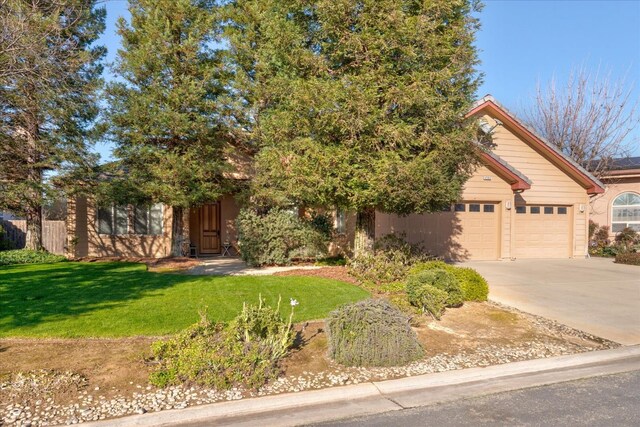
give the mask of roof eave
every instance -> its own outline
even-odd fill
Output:
[[[538,136],[512,116],[506,109],[497,103],[493,97],[488,95],[479,100],[465,116],[465,118],[470,118],[488,108],[499,115],[508,125],[514,128],[521,134],[526,136],[527,138],[536,143],[537,148],[538,147],[552,158],[556,159],[561,165],[577,179],[586,190],[588,194],[600,194],[604,192],[604,188],[598,180],[583,170],[563,154],[553,149]]]

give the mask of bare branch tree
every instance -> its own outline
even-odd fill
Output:
[[[534,104],[524,111],[524,119],[537,133],[556,146],[595,175],[600,176],[609,168],[612,159],[628,156],[638,145],[638,141],[633,139],[631,133],[640,123],[640,116],[638,112],[639,101],[633,97],[632,86],[625,79],[613,80],[609,71],[603,77],[597,70],[594,75],[584,68],[572,71],[564,87],[558,87],[554,78],[544,87],[538,85]]]

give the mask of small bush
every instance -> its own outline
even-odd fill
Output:
[[[400,281],[405,279],[412,265],[417,263],[426,261],[434,257],[425,252],[422,246],[410,244],[404,240],[404,234],[399,235],[389,234],[382,237],[376,241],[374,253],[370,254],[362,255],[349,261],[350,273],[359,280],[366,284],[370,284],[377,285]]]
[[[61,255],[57,255],[44,251],[36,251],[24,249],[18,250],[0,251],[0,266],[6,265],[23,264],[57,263],[58,262],[66,261],[65,257]]]
[[[251,210],[242,210],[236,221],[238,232],[240,253],[243,260],[250,265],[257,266],[272,264],[279,265],[290,264],[292,260],[297,258],[314,259],[326,255],[327,251],[329,238],[323,231],[319,231],[311,222],[300,218],[296,215],[284,210],[273,209],[265,215],[259,215]]]
[[[459,267],[447,264],[441,261],[430,261],[417,264],[412,267],[409,274],[413,275],[423,271],[443,269],[453,274],[459,282],[463,295],[464,301],[487,301],[489,289],[487,282],[478,272],[471,268]]]
[[[419,287],[422,285],[429,285],[444,291],[447,293],[446,305],[449,307],[461,306],[464,300],[460,285],[456,277],[448,271],[443,269],[435,269],[433,270],[427,270],[409,276],[406,283],[407,293],[409,293],[411,289]]]
[[[620,253],[616,255],[615,260],[616,263],[632,265],[636,265],[640,266],[640,253],[634,252],[628,252],[624,253]]]
[[[329,354],[332,359],[341,364],[348,366],[396,366],[403,365],[423,357],[424,352],[418,341],[415,333],[409,325],[409,318],[391,305],[387,301],[369,299],[341,307],[331,313],[326,320],[329,340]]]
[[[625,227],[622,231],[617,234],[615,238],[616,243],[623,246],[626,250],[632,247],[636,244],[640,242],[640,237],[637,232],[633,229],[629,227]]]
[[[465,301],[485,301],[488,299],[489,287],[487,282],[482,275],[481,275],[475,270],[471,268],[466,268],[454,267],[453,273],[458,280],[462,291],[463,297]]]
[[[291,326],[292,312],[288,323],[284,322],[278,314],[278,310],[264,305],[261,298],[258,306],[244,305],[241,313],[227,326],[212,323],[201,313],[201,320],[169,340],[155,342],[152,346],[153,359],[159,365],[150,376],[150,382],[160,387],[190,382],[220,389],[227,389],[239,384],[253,388],[259,388],[271,380],[276,378],[280,371],[279,364],[294,341]]]
[[[446,306],[447,300],[449,296],[447,292],[425,283],[414,282],[409,286],[407,286],[407,298],[410,304],[418,308],[424,313],[430,313],[435,318],[439,320]]]

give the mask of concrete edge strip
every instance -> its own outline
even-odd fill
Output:
[[[486,367],[480,367],[457,370],[384,381],[374,383],[383,394],[391,394],[416,389],[458,384],[489,379],[573,367],[602,362],[612,361],[640,355],[640,345],[606,350],[597,351],[525,361],[514,362]]]
[[[231,401],[214,403],[180,410],[169,410],[83,424],[87,426],[113,426],[118,427],[141,426],[155,426],[176,423],[196,422],[213,417],[227,418],[254,414],[264,412],[278,411],[343,401],[377,397],[387,399],[392,395],[417,390],[448,386],[555,370],[615,361],[640,356],[640,345],[613,349],[502,364],[498,365],[428,374],[392,380],[366,383],[293,393],[289,393]]]

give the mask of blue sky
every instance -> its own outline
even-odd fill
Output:
[[[478,93],[478,97],[490,93],[500,102],[510,109],[517,112],[529,105],[538,83],[544,84],[553,77],[560,82],[564,81],[572,68],[582,67],[594,71],[610,71],[613,79],[626,77],[628,83],[633,85],[634,99],[640,99],[640,0],[615,0],[603,1],[567,0],[563,1],[501,0],[484,0],[485,7],[480,15],[482,30],[478,33],[476,44],[480,51],[480,69],[484,74],[484,82]],[[119,44],[115,24],[117,16],[127,16],[127,0],[109,0],[105,2],[107,10],[107,28],[100,42],[108,47],[108,61],[114,60]],[[111,145],[99,144],[95,147],[105,161],[110,159]],[[640,128],[633,136],[637,142],[640,137]],[[634,153],[640,156],[640,146]]]

